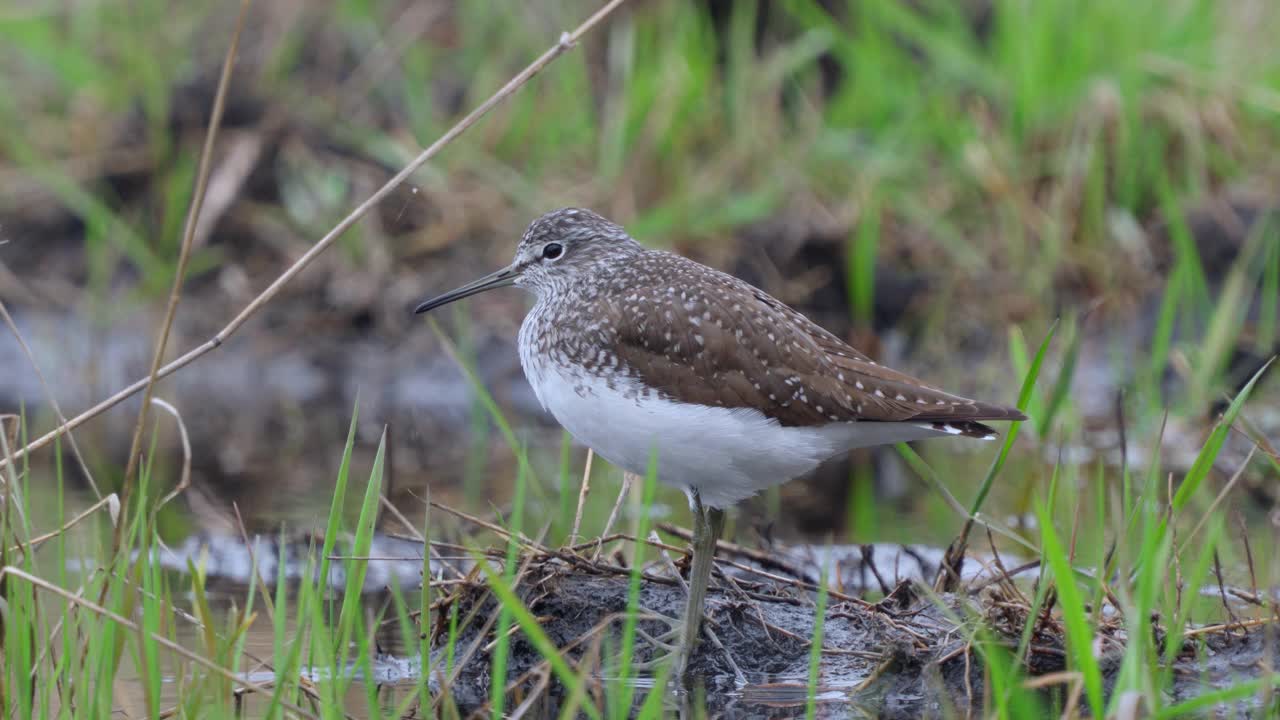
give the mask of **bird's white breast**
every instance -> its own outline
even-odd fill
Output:
[[[755,409],[730,409],[680,403],[636,392],[635,380],[618,376],[611,384],[599,376],[531,357],[525,371],[541,403],[576,439],[613,464],[631,473],[646,474],[652,456],[659,481],[684,489],[696,488],[704,504],[722,508],[813,470],[822,461],[859,444],[855,424],[834,424],[813,428],[784,427]]]

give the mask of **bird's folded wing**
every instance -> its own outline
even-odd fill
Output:
[[[625,298],[598,298],[596,310],[614,331],[619,361],[650,391],[673,401],[729,408],[754,408],[788,426],[807,426],[846,421],[930,422],[1026,419],[1017,409],[974,401],[935,389],[912,377],[880,365],[775,298],[731,276],[718,274],[714,282],[700,288],[642,288],[635,294],[648,302],[629,304]]]

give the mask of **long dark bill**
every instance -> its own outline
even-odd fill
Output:
[[[455,301],[489,290],[513,285],[519,274],[509,266],[456,289],[424,302],[417,306],[414,312],[420,314]]]

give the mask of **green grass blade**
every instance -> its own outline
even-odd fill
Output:
[[[628,598],[622,636],[619,677],[624,689],[621,708],[624,713],[630,713],[635,687],[631,680],[638,616],[640,608],[640,594],[642,577],[650,522],[649,511],[654,501],[657,484],[657,452],[651,454],[644,482],[637,529],[635,535],[638,541],[634,544],[635,554],[632,560],[628,588]],[[651,692],[661,694],[661,688],[654,688]]]
[[[1058,591],[1058,598],[1062,608],[1062,619],[1066,629],[1068,653],[1072,665],[1083,673],[1086,694],[1095,716],[1102,717],[1105,713],[1101,670],[1094,654],[1093,641],[1094,634],[1066,551],[1059,539],[1048,509],[1040,504],[1038,511],[1045,564],[1052,570]]]
[[[829,552],[824,558],[820,576],[815,611],[815,621],[809,656],[805,714],[806,720],[814,720],[815,714],[824,635],[825,615],[828,598],[830,562]]]
[[[977,517],[1016,440],[1022,422],[1013,422],[1009,426],[1001,449],[979,488],[970,510],[970,517]],[[1055,321],[1040,345],[1026,373],[1019,393],[1017,406],[1020,410],[1027,408],[1032,396],[1049,346],[1057,330],[1059,322]]]
[[[1266,373],[1272,362],[1268,361],[1255,374],[1233,400],[1197,456],[1192,466],[1176,492],[1171,504],[1175,512],[1180,511],[1187,503],[1208,476],[1229,433],[1244,405],[1260,378]]]
[[[1158,709],[1151,714],[1151,720],[1169,720],[1173,718],[1200,717],[1206,716],[1205,711],[1223,708],[1233,701],[1237,701],[1256,696],[1264,697],[1280,688],[1280,674],[1272,674],[1251,680],[1245,680],[1222,689],[1206,692],[1194,698]]]
[[[1062,361],[1060,370],[1047,402],[1041,414],[1035,418],[1037,436],[1042,439],[1046,438],[1056,417],[1070,396],[1071,387],[1075,372],[1081,341],[1078,323],[1073,318],[1068,323],[1067,349]]]
[[[324,541],[322,545],[319,568],[321,587],[327,586],[329,574],[330,560],[335,542],[342,529],[342,518],[345,507],[345,499],[350,471],[350,463],[355,441],[355,437],[359,413],[359,399],[357,398],[352,414],[347,437],[330,506],[330,510],[325,529]]]
[[[501,717],[503,713],[507,678],[507,663],[509,655],[510,635],[508,631],[512,620],[510,609],[504,604],[501,608],[495,633],[496,645],[492,658],[492,668],[490,694],[490,709],[495,717]],[[514,586],[519,559],[519,538],[522,534],[527,480],[524,463],[518,465],[512,511],[507,528],[509,532],[503,573],[505,582]]]
[[[368,560],[377,518],[383,476],[387,437],[385,428],[376,452],[361,508],[353,545],[350,552],[351,559],[347,561],[347,568],[344,592],[338,625],[339,633],[335,649],[340,653],[344,653],[350,642],[362,607],[361,599],[368,566]]]

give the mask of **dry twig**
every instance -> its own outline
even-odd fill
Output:
[[[123,504],[127,509],[134,474],[137,468],[143,435],[156,382],[160,379],[160,371],[182,290],[211,171],[213,151],[221,124],[231,77],[249,7],[249,0],[242,0],[240,10],[222,68],[206,135],[197,170],[196,184],[185,222],[184,231],[169,298],[143,391],[143,399],[134,430],[121,493]]]

